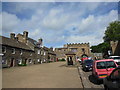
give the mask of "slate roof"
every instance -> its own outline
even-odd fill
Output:
[[[49,54],[56,55],[54,51],[49,48],[44,46],[43,49],[49,52],[47,53]]]
[[[37,41],[33,39],[28,37],[28,39],[27,40],[32,43],[35,47],[39,47],[37,45],[38,42]],[[24,36],[23,35],[19,33],[18,35]]]
[[[24,43],[20,42],[16,40],[13,40],[13,39],[2,36],[0,36],[1,39],[2,37],[2,42],[0,42],[0,44],[9,46],[19,48],[29,50],[33,50],[31,48]]]

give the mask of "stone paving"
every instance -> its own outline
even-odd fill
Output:
[[[2,84],[3,88],[83,88],[80,77],[78,73],[78,71],[76,67],[67,67],[65,66],[65,62],[52,62],[54,63],[49,63],[34,65],[22,67],[16,67],[3,69],[2,74],[2,79],[3,77]]]

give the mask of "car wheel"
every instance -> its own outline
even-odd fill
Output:
[[[104,86],[104,90],[110,90],[105,84]]]
[[[87,71],[86,67],[84,71],[87,72]]]

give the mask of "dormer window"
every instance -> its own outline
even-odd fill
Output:
[[[23,53],[21,49],[20,51],[20,55],[24,54]]]
[[[11,50],[12,54],[15,54],[15,49],[13,47]]]
[[[2,53],[6,53],[6,47],[3,46],[2,49]]]

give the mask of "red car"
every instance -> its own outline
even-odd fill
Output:
[[[88,59],[88,57],[84,57],[82,58],[81,59],[82,64],[83,62],[83,61]]]
[[[102,60],[95,60],[93,64],[93,68],[92,75],[96,77],[98,81],[99,80],[100,80],[110,75],[111,72],[117,67],[119,66],[116,64],[116,61],[115,63],[113,59],[104,59]]]

